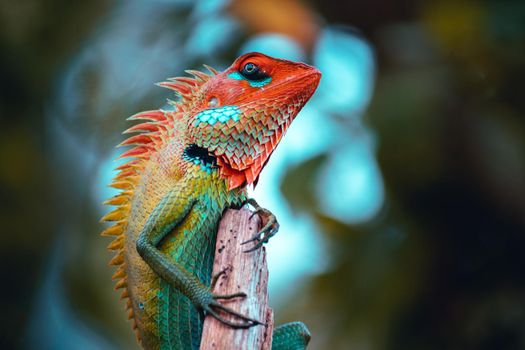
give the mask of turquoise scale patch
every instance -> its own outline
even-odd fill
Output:
[[[212,170],[213,172],[215,168],[212,168],[210,165],[206,164],[201,164],[201,170],[206,172],[207,174],[211,174]]]
[[[197,126],[201,123],[206,123],[212,125],[218,122],[225,124],[230,119],[238,123],[241,112],[237,106],[229,105],[221,107],[208,109],[202,111],[195,116],[195,121],[194,125]]]
[[[238,72],[234,72],[229,74],[228,73],[228,77],[232,79],[239,80],[244,80],[248,81],[249,85],[253,87],[259,87],[259,88],[264,86],[271,82],[272,78],[270,77],[260,80],[254,81],[256,80],[250,80],[246,78]]]

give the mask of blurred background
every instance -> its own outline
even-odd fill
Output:
[[[139,349],[107,266],[110,256],[99,219],[108,209],[99,204],[113,192],[106,186],[113,175],[115,146],[121,141],[126,117],[142,110],[163,107],[171,92],[152,85],[168,77],[182,75],[185,68],[201,69],[203,62],[222,70],[243,52],[256,51],[316,65],[324,74],[317,92],[295,121],[264,171],[254,196],[280,218],[281,230],[268,245],[270,270],[270,295],[278,323],[295,320],[307,322],[313,334],[310,349],[525,349],[525,95],[525,2],[517,0],[451,1],[319,0],[144,0],[110,1],[21,0],[0,2],[0,165],[0,257],[2,314],[0,326],[0,349]]]

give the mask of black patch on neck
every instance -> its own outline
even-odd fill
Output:
[[[199,146],[195,144],[191,144],[187,146],[183,152],[183,157],[188,160],[192,161],[199,160],[201,164],[211,168],[217,167],[216,157],[208,151],[208,149]]]

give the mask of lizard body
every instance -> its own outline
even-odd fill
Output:
[[[181,96],[178,102],[172,102],[174,111],[155,110],[139,113],[129,119],[147,121],[129,128],[126,132],[139,132],[120,144],[134,146],[120,156],[131,159],[121,167],[111,186],[123,191],[105,203],[118,207],[101,220],[115,222],[102,234],[116,237],[108,248],[117,252],[109,264],[119,266],[113,277],[117,281],[116,288],[121,288],[138,338],[145,349],[175,350],[180,349],[199,349],[204,314],[209,314],[234,327],[253,327],[257,322],[222,305],[219,300],[237,297],[241,295],[214,295],[210,289],[217,228],[223,212],[227,207],[240,207],[248,201],[246,187],[257,182],[260,172],[291,122],[316,89],[321,75],[316,69],[305,64],[276,59],[257,53],[251,53],[240,57],[222,74],[207,66],[211,74],[188,70],[193,77],[174,78],[159,85],[175,90]],[[299,322],[275,329],[273,349],[304,349],[310,336],[305,326]],[[256,249],[276,231],[267,224],[261,238],[255,245]],[[234,322],[223,319],[221,313],[233,314],[240,322]]]

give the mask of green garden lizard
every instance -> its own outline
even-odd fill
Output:
[[[121,155],[127,162],[117,168],[118,172],[111,186],[122,191],[104,203],[117,207],[101,220],[114,222],[102,234],[116,237],[108,248],[117,252],[109,264],[119,266],[113,277],[127,304],[127,308],[139,341],[145,349],[180,350],[199,349],[204,317],[209,315],[233,327],[245,328],[259,325],[258,321],[234,311],[220,303],[223,299],[242,298],[244,294],[216,295],[211,288],[212,272],[218,224],[224,209],[252,204],[263,220],[263,229],[249,242],[247,251],[259,248],[275,233],[278,226],[274,216],[247,196],[247,186],[255,186],[261,171],[292,121],[317,88],[321,75],[317,69],[306,64],[277,59],[257,53],[240,56],[226,71],[219,72],[207,66],[209,73],[187,71],[192,77],[173,78],[158,85],[174,90],[179,97],[169,110],[156,110],[139,113],[128,119],[143,121],[129,128],[125,133],[136,133],[120,145],[131,147]],[[304,324],[297,322],[277,327],[274,331],[272,350],[305,349],[310,333]]]

